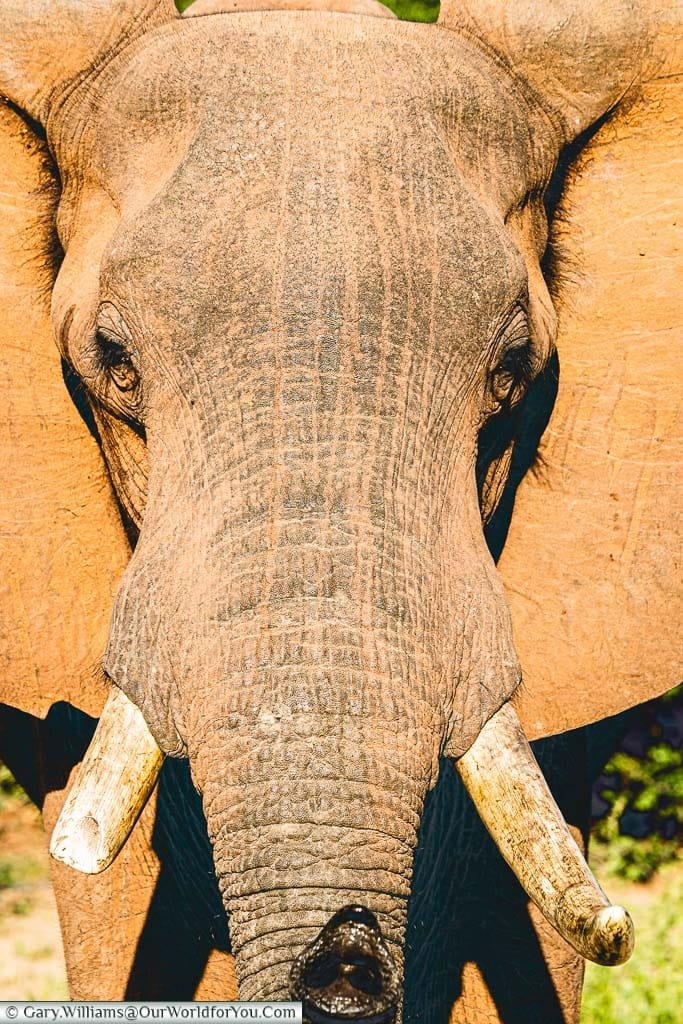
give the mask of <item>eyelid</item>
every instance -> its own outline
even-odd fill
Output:
[[[125,347],[125,342],[107,327],[103,325],[98,325],[96,331],[97,335],[103,337],[107,342],[121,347]]]
[[[100,324],[97,328],[95,338],[102,392],[101,397],[111,412],[128,420],[132,417],[138,418],[141,410],[142,396],[139,373],[130,345],[105,325]]]
[[[530,354],[532,343],[528,313],[521,301],[516,302],[498,331],[495,340],[489,372],[494,374],[504,368],[505,361],[525,352]]]
[[[522,302],[518,301],[507,316],[498,333],[489,375],[488,387],[499,411],[507,407],[512,408],[517,404],[527,389],[533,378],[534,356],[528,313]]]
[[[519,301],[515,306],[501,333],[501,338],[508,347],[515,347],[515,342],[520,338],[524,344],[530,340],[530,325],[528,309]]]
[[[137,371],[136,360],[135,354],[130,343],[119,336],[106,327],[101,325],[97,327],[96,334],[100,358],[107,364],[107,356],[120,356],[121,361],[129,362]],[[112,365],[110,360],[108,365]]]
[[[126,321],[115,305],[109,301],[105,301],[99,307],[95,327],[96,331],[112,343],[119,345],[132,355],[137,355],[136,347],[132,333]]]

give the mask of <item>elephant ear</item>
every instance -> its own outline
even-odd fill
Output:
[[[54,97],[88,70],[93,69],[115,51],[123,41],[129,42],[155,25],[170,21],[178,15],[171,0],[30,0],[2,0],[0,7],[0,92],[37,121],[44,124]]]
[[[76,409],[62,377],[60,359],[50,331],[49,308],[53,252],[52,228],[56,191],[44,146],[16,113],[0,103],[0,166],[2,170],[2,216],[0,220],[0,553],[0,701],[42,718],[56,700],[69,700],[88,714],[98,714],[103,691],[97,668],[104,648],[115,587],[130,552],[96,443]]]
[[[97,445],[73,404],[64,383],[60,358],[50,330],[49,310],[53,252],[53,222],[56,193],[44,147],[20,117],[6,105],[0,103],[0,166],[2,170],[0,232],[0,551],[0,701],[42,718],[56,701],[67,700],[90,714],[98,714],[103,692],[97,668],[104,650],[114,586],[130,554]]]
[[[681,9],[676,0],[658,0],[649,11],[652,35],[647,66],[638,95],[602,125],[586,145],[571,170],[554,225],[555,302],[559,315],[559,393],[534,469],[520,482],[513,517],[499,566],[509,594],[516,640],[524,675],[518,706],[528,737],[534,738],[582,726],[658,695],[681,680],[681,397],[682,393],[680,339],[683,310],[681,299],[680,224],[683,219],[680,156],[683,139],[683,83],[681,73]]]
[[[535,0],[442,0],[438,24],[447,29],[466,33],[492,48],[499,60],[508,65],[513,74],[528,85],[542,105],[555,119],[566,142],[574,138],[616,103],[637,77],[650,36],[650,4],[659,0],[544,0],[543,4]]]
[[[116,583],[129,557],[129,548],[96,442],[81,418],[65,386],[61,362],[50,330],[50,294],[55,273],[54,226],[58,187],[40,131],[58,101],[84,77],[144,31],[178,16],[171,0],[2,0],[0,7],[0,97],[0,148],[1,188],[0,247],[0,513],[0,701],[42,717],[57,700],[69,701],[88,713],[99,713],[103,695],[100,667]]]

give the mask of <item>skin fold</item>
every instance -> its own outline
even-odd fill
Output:
[[[534,110],[506,102],[511,84],[474,47],[404,25],[364,24],[322,16],[260,17],[188,22],[182,62],[169,29],[100,79],[98,114],[85,129],[89,184],[77,171],[59,212],[66,254],[53,296],[53,323],[64,355],[102,400],[95,415],[122,504],[143,527],[115,606],[104,670],[138,703],[163,750],[188,755],[204,805],[244,997],[287,995],[289,963],[340,906],[360,902],[374,912],[395,959],[400,962],[412,859],[425,794],[436,778],[439,753],[460,754],[517,685],[519,675],[503,594],[481,534],[474,470],[477,430],[495,400],[487,374],[502,360],[506,345],[532,345],[536,364],[551,345],[540,316],[532,343],[529,311],[545,298],[530,294],[525,261],[504,230],[505,214],[525,196],[530,166],[543,181],[553,155],[513,141]],[[134,349],[139,385],[131,392],[107,390],[93,352],[92,327]],[[496,174],[485,197],[466,173],[485,159]],[[449,82],[448,91],[415,99],[427,60],[431,80]],[[369,39],[376,43],[373,73],[356,74]],[[145,423],[146,460],[137,437],[120,415]],[[245,65],[266,67],[256,87],[239,70]],[[477,78],[475,132],[467,96]],[[452,82],[460,78],[465,99],[453,104]],[[75,93],[62,122],[80,116]],[[200,51],[205,75],[198,80],[193,62]],[[240,58],[226,69],[221,55],[229,50]],[[491,113],[481,138],[481,105]]]
[[[418,978],[429,979],[429,967],[415,951],[440,900],[410,906],[418,838],[426,849],[416,868],[447,904],[451,884],[441,881],[437,841],[424,845],[447,807],[460,807],[452,846],[482,853],[458,858],[452,873],[471,871],[480,890],[502,867],[451,770],[433,796],[443,760],[463,756],[495,713],[518,692],[521,674],[506,597],[483,531],[507,485],[511,448],[482,464],[482,430],[514,438],[528,395],[555,365],[556,314],[539,264],[548,244],[544,196],[564,147],[609,109],[631,84],[643,41],[619,3],[606,12],[581,75],[566,58],[545,84],[533,59],[518,54],[515,32],[491,33],[489,4],[473,4],[461,15],[445,5],[439,29],[376,16],[377,10],[214,13],[215,3],[181,21],[162,5],[133,3],[125,29],[109,14],[80,34],[80,68],[51,86],[25,83],[20,60],[1,73],[13,104],[43,126],[50,157],[59,173],[58,270],[51,289],[51,324],[68,382],[99,444],[133,552],[118,585],[101,670],[138,706],[163,752],[190,765],[164,767],[157,815],[148,807],[130,842],[156,915],[132,914],[119,976],[136,955],[150,966],[128,981],[128,995],[163,992],[198,928],[203,938],[187,982],[189,997],[239,994],[244,999],[289,998],[292,966],[343,907],[362,907],[354,926],[374,950],[373,920],[398,978],[400,1019],[406,942]],[[513,973],[508,985],[483,954],[476,911],[461,907],[472,941],[450,936],[463,981],[406,981],[404,1020],[431,1020],[482,1021],[517,1020],[532,988]],[[548,1021],[576,1019],[582,967],[566,945],[528,911],[522,892],[511,882],[509,902],[525,917],[524,957],[543,965],[533,977]],[[586,779],[569,786],[561,780],[585,753],[578,734],[546,748],[560,803],[579,833],[585,828]],[[182,923],[163,976],[151,981],[156,944],[180,906]],[[89,881],[80,904],[91,914],[107,903]],[[7,25],[31,38],[31,16],[9,11]],[[122,533],[109,553],[114,579],[124,562]],[[110,894],[125,888],[121,867],[112,866]],[[544,964],[565,978],[559,995]],[[54,820],[59,799],[52,794],[45,805]],[[189,824],[177,807],[192,805]]]

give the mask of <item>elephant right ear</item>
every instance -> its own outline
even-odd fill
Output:
[[[558,314],[559,393],[549,424],[541,442],[539,462],[519,485],[509,533],[498,565],[510,599],[516,643],[525,677],[516,704],[529,738],[559,733],[614,714],[664,692],[683,678],[681,631],[682,592],[681,581],[683,392],[680,343],[683,320],[681,260],[683,108],[682,13],[679,0],[653,0],[650,10],[654,32],[644,80],[637,95],[595,132],[571,168],[553,229],[555,248],[554,299]]]
[[[0,207],[0,477],[2,484],[0,495],[0,701],[42,718],[56,701],[68,701],[91,715],[98,715],[104,694],[99,666],[106,641],[113,593],[130,553],[97,444],[72,402],[63,379],[61,361],[51,333],[49,311],[53,253],[53,224],[56,190],[45,149],[17,113],[0,102]]]

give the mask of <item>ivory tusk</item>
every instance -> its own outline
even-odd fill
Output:
[[[483,821],[503,856],[532,900],[557,931],[584,957],[603,965],[615,965],[625,962],[633,952],[634,930],[630,916],[624,908],[611,905],[590,870],[577,844],[571,835],[526,739],[516,711],[507,703],[490,719],[468,751],[454,763]]]
[[[107,700],[92,740],[63,806],[51,838],[50,853],[53,858],[85,873],[94,874],[101,872],[111,864],[127,840],[158,778],[164,756],[150,732],[140,711],[119,688],[113,687]]]

